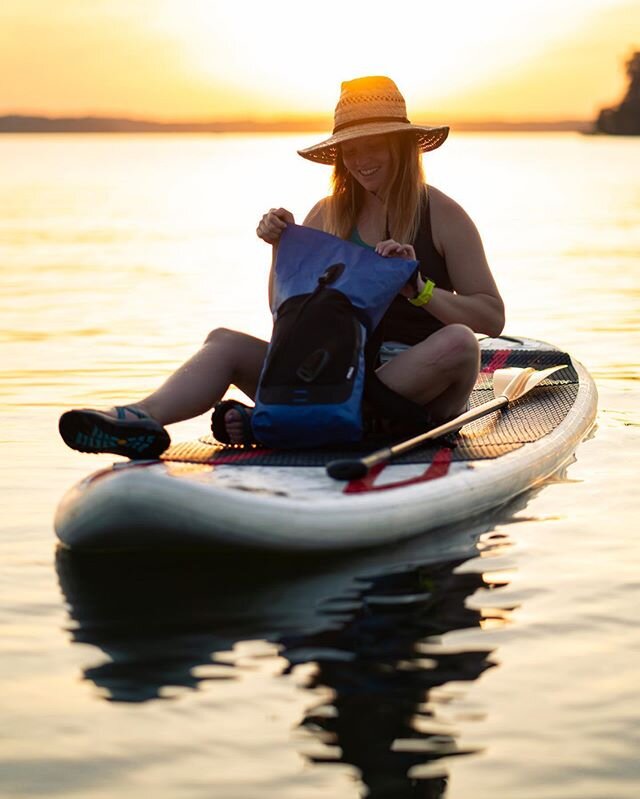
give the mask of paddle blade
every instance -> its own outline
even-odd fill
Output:
[[[514,397],[514,393],[518,384],[534,371],[531,367],[524,368],[509,367],[511,368],[499,369],[494,372],[493,381],[494,397],[505,397],[510,400]]]
[[[555,366],[542,370],[536,370],[531,367],[523,369],[513,367],[495,371],[493,384],[495,397],[505,397],[511,402],[521,397],[548,377],[567,366],[563,364]]]

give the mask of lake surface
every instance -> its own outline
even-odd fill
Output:
[[[136,400],[152,389],[195,350],[210,329],[225,325],[268,338],[271,324],[265,296],[270,250],[254,236],[257,220],[268,207],[285,206],[300,220],[328,187],[329,169],[302,160],[294,153],[317,136],[2,136],[0,196],[1,492],[0,795],[7,797],[119,797],[261,799],[446,797],[450,799],[636,799],[640,792],[640,626],[638,457],[640,453],[640,140],[557,134],[453,134],[444,147],[425,158],[428,180],[460,201],[478,225],[507,307],[507,333],[549,340],[585,364],[599,386],[598,428],[577,450],[576,460],[541,489],[473,523],[430,533],[390,550],[301,564],[278,559],[82,557],[58,550],[51,521],[59,498],[73,483],[112,460],[68,451],[57,435],[57,418],[64,409]],[[208,416],[172,427],[174,441],[206,433]]]

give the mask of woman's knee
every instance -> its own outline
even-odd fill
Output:
[[[268,346],[267,342],[243,332],[221,327],[213,330],[206,336],[201,352],[214,369],[225,370],[229,380],[250,396],[254,395],[256,386],[264,361]]]
[[[205,339],[204,344],[207,345],[221,345],[223,346],[231,344],[244,335],[240,332],[222,327],[220,327],[209,332]]]
[[[443,337],[446,336],[446,344],[445,349],[448,357],[460,364],[466,364],[478,366],[480,361],[480,348],[476,336],[470,328],[462,324],[452,324],[443,329]]]

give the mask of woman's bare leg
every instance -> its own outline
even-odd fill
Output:
[[[442,422],[462,412],[476,381],[480,365],[479,345],[471,329],[463,325],[453,324],[441,329],[425,340],[396,356],[377,370],[378,377],[392,389],[403,396],[427,407],[436,422]]]
[[[82,452],[111,453],[135,459],[157,458],[170,445],[170,438],[163,426],[205,413],[220,399],[232,383],[250,396],[254,396],[267,348],[267,343],[245,334],[225,329],[218,329],[210,333],[200,351],[181,367],[156,391],[135,405],[116,407],[106,411],[90,409],[73,409],[61,414],[58,427],[62,438],[69,447]]]
[[[219,328],[210,333],[199,351],[166,380],[162,386],[140,402],[134,403],[135,407],[143,411],[161,424],[166,425],[194,417],[206,412],[221,399],[232,383],[249,396],[254,396],[267,348],[267,342],[240,332]]]

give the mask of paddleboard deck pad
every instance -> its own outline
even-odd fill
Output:
[[[482,340],[482,367],[469,403],[473,408],[493,399],[493,371],[507,367],[532,367],[539,370],[558,365],[566,365],[506,409],[469,423],[456,436],[430,442],[370,471],[364,478],[343,483],[326,475],[327,462],[370,452],[395,441],[378,436],[342,449],[277,450],[220,446],[209,437],[174,445],[157,461],[122,462],[89,476],[65,495],[56,514],[56,531],[63,544],[74,549],[125,550],[207,547],[239,547],[288,551],[329,551],[387,544],[485,512],[543,481],[569,461],[576,447],[594,423],[597,401],[594,383],[582,365],[551,345],[530,339],[502,338]]]

